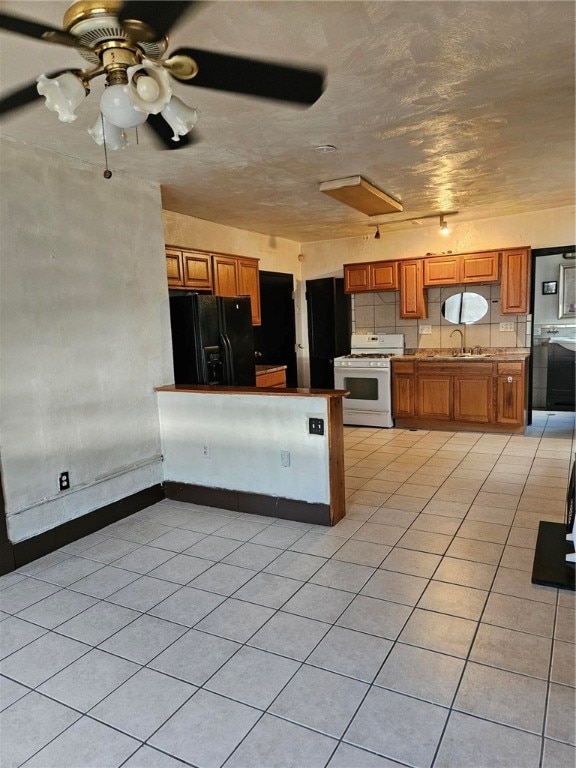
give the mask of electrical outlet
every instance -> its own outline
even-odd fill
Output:
[[[505,332],[509,331],[513,332],[515,329],[515,324],[512,322],[500,322],[499,326],[499,330],[501,331],[505,331]]]
[[[419,328],[419,333],[422,335],[431,335],[432,331],[432,326],[430,325],[420,325]]]
[[[211,458],[211,452],[210,445],[206,444],[203,444],[202,449],[202,457],[207,458]]]
[[[68,490],[70,488],[69,471],[64,471],[60,473],[58,478],[59,488],[60,491]]]
[[[309,434],[324,435],[324,420],[320,418],[309,418]]]
[[[284,467],[289,467],[290,465],[290,452],[285,450],[281,451],[281,466]]]

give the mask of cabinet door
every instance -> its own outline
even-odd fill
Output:
[[[369,291],[369,264],[356,264],[352,265],[344,265],[344,293],[353,293],[365,291]]]
[[[182,253],[180,250],[172,249],[166,249],[166,258],[167,280],[169,287],[183,287],[184,285],[182,262]]]
[[[496,417],[496,421],[501,424],[522,425],[523,421],[524,383],[523,377],[511,375],[499,375],[497,378]]]
[[[398,290],[398,266],[397,262],[376,262],[369,265],[369,284],[372,290],[376,291],[393,290]]]
[[[479,423],[489,423],[492,419],[492,375],[486,376],[454,377],[454,394],[453,407],[454,421],[467,421]]]
[[[444,257],[427,258],[423,260],[424,270],[424,285],[429,286],[439,285],[442,286],[460,283],[460,262],[459,258],[452,256]]]
[[[461,257],[461,283],[474,283],[497,282],[499,278],[499,252],[491,252],[489,253],[467,254]]]
[[[503,251],[501,255],[502,263],[501,296],[501,305],[500,310],[501,314],[527,314],[529,309],[530,264],[531,252],[529,248]]]
[[[212,272],[211,255],[203,253],[183,250],[182,253],[183,260],[184,286],[188,288],[194,288],[204,290],[212,290]]]
[[[218,256],[213,256],[213,263],[214,294],[220,296],[238,296],[237,259],[232,257]]]
[[[400,280],[400,316],[404,318],[422,319],[426,317],[426,312],[425,297],[423,279],[423,260],[408,260],[399,262]]]
[[[450,420],[452,415],[452,377],[439,375],[420,375],[417,379],[417,398],[416,407],[418,416],[431,418],[439,420]]]
[[[414,417],[414,375],[407,375],[397,374],[393,376],[392,386],[393,402],[393,416],[398,417]]]
[[[249,295],[251,300],[252,325],[261,325],[261,317],[258,261],[250,259],[240,259],[238,262],[238,269],[237,273],[238,279],[238,295]]]

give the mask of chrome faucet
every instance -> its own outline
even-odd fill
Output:
[[[463,332],[459,329],[455,329],[451,332],[450,336],[451,338],[454,334],[455,333],[459,333],[460,335],[460,353],[458,354],[463,354],[464,337]]]

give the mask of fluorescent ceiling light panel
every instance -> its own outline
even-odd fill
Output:
[[[319,186],[320,191],[369,216],[400,212],[404,210],[401,203],[377,188],[360,176],[353,176],[347,178],[321,182]]]

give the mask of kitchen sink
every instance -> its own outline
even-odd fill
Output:
[[[450,355],[432,355],[421,359],[434,361],[439,360],[443,361],[452,360],[475,360],[485,358],[491,356],[487,353],[473,354],[463,353],[462,354]]]

